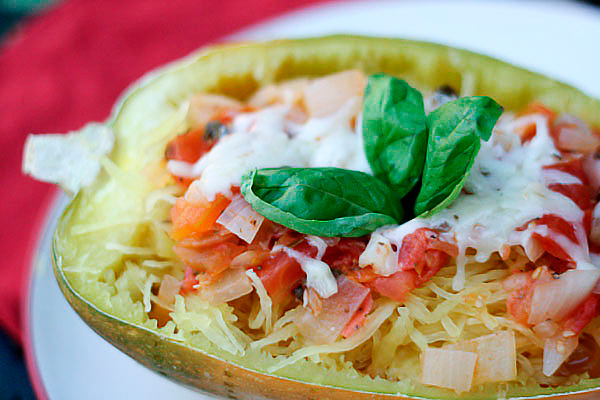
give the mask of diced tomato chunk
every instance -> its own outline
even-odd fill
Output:
[[[358,259],[366,247],[367,238],[341,238],[339,242],[334,246],[329,246],[321,259],[330,266],[333,270],[348,271],[358,267]]]
[[[289,256],[284,251],[279,251],[269,257],[260,268],[255,268],[255,271],[273,302],[277,304],[283,302],[291,293],[305,275],[298,262]]]
[[[178,257],[187,265],[191,267],[196,271],[202,271],[208,274],[209,277],[214,278],[230,267],[231,261],[245,250],[245,246],[241,246],[231,242],[224,242],[209,248],[191,248],[176,245],[174,249]]]
[[[575,266],[573,261],[562,259],[553,255],[549,252],[545,251],[535,262],[535,266],[546,266],[554,272],[561,274],[566,271],[573,268]],[[552,243],[552,247],[553,246],[559,247],[556,243]]]
[[[349,278],[365,284],[380,294],[400,302],[405,301],[406,297],[412,290],[425,284],[443,267],[448,264],[449,258],[457,256],[457,249],[455,245],[440,241],[435,232],[425,228],[420,228],[411,234],[407,235],[403,240],[399,256],[399,262],[403,269],[387,277],[375,274],[372,267],[358,268],[344,271]]]
[[[313,258],[317,256],[318,250],[315,246],[310,245],[307,240],[303,240],[292,248],[295,250],[309,257]]]
[[[577,244],[577,238],[573,224],[567,221],[563,218],[559,216],[552,214],[546,214],[539,218],[536,222],[537,225],[544,225],[555,232],[563,235],[573,242]]]
[[[512,316],[514,320],[522,324],[527,325],[532,302],[534,281],[532,278],[532,271],[528,272],[518,272],[513,274],[504,281],[504,288],[508,293],[506,304],[508,313]]]
[[[591,320],[599,314],[600,296],[599,294],[592,293],[588,298],[569,314],[562,325],[564,331],[569,331],[576,334],[580,333]]]
[[[403,303],[406,299],[406,295],[419,286],[417,284],[419,278],[417,273],[413,270],[406,271],[400,271],[387,277],[378,277],[366,284],[382,295]]]
[[[230,204],[230,200],[219,193],[213,202],[209,203],[198,203],[186,201],[184,197],[178,198],[171,210],[171,219],[173,223],[173,228],[170,236],[177,241],[190,236],[196,237],[210,230],[213,226],[223,210]]]
[[[194,163],[204,154],[208,152],[212,147],[214,143],[209,141],[204,140],[204,129],[198,129],[177,136],[170,142],[168,144],[165,151],[165,158],[168,160],[174,160],[183,161],[189,163]]]
[[[458,251],[456,246],[439,240],[438,234],[431,230],[424,228],[420,228],[411,234],[407,235],[403,240],[399,255],[399,264],[403,270],[415,270],[419,276],[427,276],[426,280],[430,279],[437,271],[447,263],[449,259],[449,255],[456,256]]]
[[[588,177],[584,171],[583,164],[583,157],[575,157],[564,161],[549,165],[543,167],[543,169],[550,170],[555,170],[567,173],[576,177],[581,181],[584,186],[588,185],[589,181]]]
[[[535,114],[540,114],[544,116],[551,122],[556,118],[556,113],[552,110],[543,104],[539,102],[532,102],[523,110],[522,115]]]

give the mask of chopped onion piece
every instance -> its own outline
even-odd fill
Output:
[[[236,195],[228,206],[219,217],[216,222],[222,225],[228,230],[243,240],[250,244],[253,240],[264,220],[264,217],[254,211],[248,202],[240,195]]]
[[[371,264],[375,273],[382,276],[389,276],[398,271],[398,256],[392,247],[392,243],[384,236],[376,232],[374,232],[371,236],[369,243],[359,258],[359,266],[363,268]]]
[[[358,70],[349,70],[325,76],[321,78],[315,79],[303,88],[304,102],[309,115],[312,117],[323,117],[331,114],[338,110],[350,99],[354,97],[358,98],[362,98],[366,82],[364,74]]]
[[[542,373],[547,376],[552,376],[557,369],[561,366],[564,361],[566,361],[576,348],[578,344],[578,336],[574,336],[564,337],[561,331],[560,333],[551,338],[546,339],[544,343],[543,364]]]
[[[562,114],[553,122],[553,131],[556,132],[556,147],[561,150],[574,151],[586,154],[595,152],[600,144],[600,140],[583,121],[569,114]]]
[[[517,374],[516,363],[516,349],[515,336],[513,331],[503,331],[483,336],[474,339],[443,347],[444,349],[474,352],[477,354],[477,361],[474,374],[474,384],[479,384],[491,382],[501,382],[510,381],[516,379]]]
[[[258,266],[268,258],[271,253],[267,250],[260,249],[258,250],[248,250],[244,252],[233,258],[230,265],[230,268],[245,268],[243,269],[252,268]]]
[[[477,358],[477,354],[473,352],[435,348],[427,348],[422,355],[422,368],[421,383],[428,385],[451,389],[458,393],[469,391],[472,385]]]
[[[321,300],[321,309],[317,317],[307,308],[303,308],[294,314],[294,322],[298,327],[303,336],[309,341],[316,344],[331,343],[337,339],[343,329],[352,318],[366,297],[371,292],[368,288],[341,275],[337,280],[338,292],[330,297]]]
[[[199,294],[200,298],[212,304],[221,304],[241,297],[251,292],[253,289],[249,279],[246,275],[243,270],[237,269],[226,270],[218,281],[208,286],[197,285],[194,287],[199,289]]]
[[[320,354],[337,353],[349,351],[357,347],[373,336],[377,330],[390,316],[398,306],[398,303],[390,300],[386,300],[381,302],[369,316],[367,316],[365,323],[357,332],[347,339],[343,339],[333,344],[328,344],[303,347],[293,353],[291,356],[283,358],[276,364],[267,368],[267,372],[272,373],[284,367],[295,363],[304,358]]]
[[[527,323],[536,325],[548,319],[555,321],[559,321],[567,315],[581,303],[591,292],[600,277],[600,269],[592,270],[569,270],[560,275],[559,279],[555,279],[535,286],[529,315]]]
[[[546,320],[534,326],[533,329],[534,332],[538,337],[546,339],[552,337],[556,334],[559,329],[559,325],[555,322],[550,320]]]
[[[181,281],[172,276],[167,274],[168,275],[164,275],[161,281],[157,297],[163,303],[160,305],[164,307],[173,305],[175,301],[175,296],[178,294],[181,287]]]

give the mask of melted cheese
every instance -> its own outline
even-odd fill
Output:
[[[531,248],[532,233],[537,233],[550,237],[565,249],[577,264],[577,269],[593,268],[589,258],[587,242],[582,224],[583,212],[573,201],[561,194],[548,189],[547,184],[560,182],[568,184],[581,183],[576,177],[559,171],[545,170],[541,167],[557,162],[555,156],[559,154],[552,141],[545,118],[536,115],[515,119],[510,116],[501,118],[489,142],[482,142],[482,146],[461,194],[449,207],[428,218],[415,219],[397,227],[378,229],[379,233],[400,247],[404,236],[423,226],[443,230],[442,239],[458,244],[457,273],[452,284],[455,290],[460,290],[464,284],[466,264],[470,262],[485,262],[493,252],[501,252],[504,245],[522,245],[526,250]],[[566,237],[543,226],[530,225],[524,230],[516,230],[533,220],[547,214],[555,214],[574,224],[580,245],[574,243]],[[523,123],[536,123],[536,136],[522,145],[514,133],[517,126]],[[477,251],[473,256],[465,254],[468,247]]]
[[[319,259],[312,258],[290,248],[280,245],[275,245],[272,250],[274,252],[283,251],[289,256],[296,259],[307,276],[306,279],[306,286],[315,290],[321,298],[327,298],[338,292],[338,289],[336,280],[327,264]]]
[[[582,224],[583,212],[575,203],[565,196],[547,188],[551,183],[581,184],[580,180],[571,174],[542,167],[555,163],[560,152],[555,148],[544,116],[535,114],[517,118],[509,114],[501,117],[489,141],[483,143],[461,194],[449,207],[428,218],[418,218],[396,227],[379,228],[359,260],[361,266],[372,265],[382,275],[390,275],[397,270],[396,261],[405,236],[424,226],[443,231],[441,239],[457,244],[459,251],[453,287],[458,291],[464,286],[465,266],[470,262],[485,262],[495,252],[500,252],[508,246],[521,245],[532,260],[540,256],[531,236],[535,233],[549,237],[565,249],[580,269],[595,267],[590,262],[586,236]],[[257,168],[289,166],[296,167],[338,167],[371,173],[363,148],[360,114],[353,129],[352,121],[360,104],[359,98],[351,98],[338,112],[323,118],[312,118],[302,124],[293,123],[286,119],[290,106],[268,107],[257,112],[242,114],[234,119],[230,134],[220,140],[213,149],[194,164],[170,160],[167,167],[172,174],[196,179],[188,190],[199,194],[210,201],[219,193],[231,197],[230,186],[239,185],[243,175]],[[290,249],[284,248],[287,253],[298,260],[307,274],[309,286],[315,288],[321,297],[328,297],[337,290],[331,270],[319,259],[311,259]],[[574,243],[562,234],[530,222],[547,214],[556,214],[573,224],[579,244]],[[533,139],[523,144],[515,132],[532,123],[536,125],[536,134]],[[312,244],[322,253],[326,247],[322,239],[312,237]],[[476,250],[474,255],[466,255],[469,248]]]
[[[352,97],[342,108],[332,115],[321,118],[312,118],[303,124],[295,124],[285,119],[290,109],[286,106],[268,107],[257,112],[242,114],[234,118],[230,134],[221,139],[210,151],[193,164],[172,160],[168,162],[167,167],[172,174],[188,178],[198,178],[192,184],[207,200],[212,201],[218,192],[232,198],[231,185],[239,186],[243,175],[255,169],[286,166],[295,167],[334,167],[371,172],[363,150],[361,124],[356,122],[356,129],[352,128],[351,122],[360,100]]]

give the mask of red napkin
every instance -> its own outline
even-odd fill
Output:
[[[20,173],[23,144],[27,133],[56,133],[76,129],[90,121],[101,121],[107,118],[113,104],[124,89],[145,72],[212,42],[245,26],[299,7],[324,0],[127,0],[72,0],[60,4],[42,15],[32,18],[0,43],[0,141],[2,152],[0,159],[0,183],[2,198],[0,205],[0,251],[2,255],[0,287],[0,326],[20,341],[20,304],[25,300],[23,290],[42,220],[54,188],[25,177]]]

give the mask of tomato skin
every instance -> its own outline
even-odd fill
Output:
[[[349,337],[364,325],[366,319],[366,315],[372,310],[373,300],[371,294],[369,293],[352,318],[341,332],[341,335],[345,338]]]
[[[260,279],[267,292],[275,304],[283,302],[287,296],[290,296],[292,291],[300,282],[304,278],[305,274],[300,265],[297,261],[289,256],[284,251],[280,251],[273,254],[264,262],[262,266],[254,269],[257,275]]]
[[[592,192],[589,186],[589,180],[583,168],[583,158],[578,157],[542,167],[546,170],[555,170],[572,175],[581,181],[581,184],[563,184],[555,183],[548,186],[549,189],[567,197],[577,204],[580,209],[584,211],[584,217],[581,222],[587,234],[589,234],[591,225],[591,211],[594,205]],[[563,272],[572,266],[573,261],[569,254],[553,239],[547,236],[543,236],[538,233],[531,234],[540,244],[546,253],[543,257],[549,266],[556,272]],[[546,214],[534,222],[538,225],[545,225],[553,232],[564,236],[572,242],[581,245],[577,237],[574,224],[557,215]]]
[[[379,276],[366,284],[377,292],[392,299],[400,302],[404,302],[408,294],[416,288],[424,285],[447,263],[448,257],[446,254],[436,250],[426,252],[434,257],[427,257],[428,260],[434,260],[435,264],[427,265],[420,276],[415,270],[407,270],[399,271],[387,277],[383,277]]]

